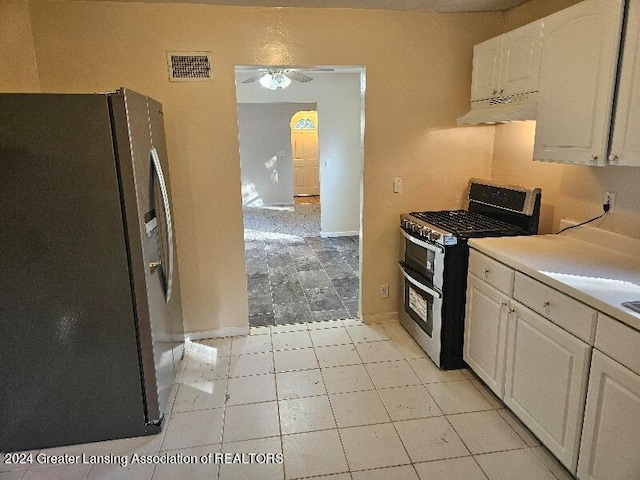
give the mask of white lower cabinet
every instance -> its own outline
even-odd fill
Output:
[[[512,301],[512,313],[509,318],[507,346],[504,402],[541,441],[574,475],[577,465],[590,360],[592,347],[521,304]]]
[[[640,376],[594,349],[589,385],[578,471],[578,479],[583,480],[640,480]]]
[[[580,480],[640,480],[640,332],[515,269],[472,249],[469,268],[465,325],[464,359],[470,367],[505,404],[538,438],[567,469]]]
[[[504,367],[506,348],[507,326],[509,311],[509,297],[490,286],[473,275],[468,276],[464,348],[463,358],[474,371],[500,398],[504,395]]]

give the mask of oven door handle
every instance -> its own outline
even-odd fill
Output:
[[[399,268],[403,275],[405,279],[421,290],[434,296],[438,298],[442,298],[442,294],[436,290],[426,286],[415,279],[408,273],[405,267],[402,262],[398,262]]]
[[[438,253],[443,253],[444,249],[438,245],[426,242],[418,239],[409,234],[400,226],[400,230],[403,236],[409,241],[417,245],[430,250],[434,251]]]

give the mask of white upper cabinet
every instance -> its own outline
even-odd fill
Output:
[[[538,91],[542,29],[543,21],[536,21],[502,35],[488,40],[474,46],[471,101],[476,101],[522,93]]]
[[[473,66],[472,83],[471,100],[474,101],[495,97],[500,89],[500,74],[502,43],[502,35],[478,44],[474,46],[473,55]]]
[[[629,5],[626,32],[623,47],[619,80],[618,96],[614,118],[612,141],[609,160],[612,165],[640,166],[640,120],[640,0],[630,0]]]
[[[501,66],[501,82],[502,96],[507,96],[519,93],[526,93],[538,91],[539,85],[540,62],[543,22],[541,20],[526,25],[503,35]]]
[[[541,62],[540,81],[534,151],[534,159],[593,165],[605,165],[607,156],[613,100],[615,87],[623,9],[623,0],[586,0],[544,19],[544,39]]]

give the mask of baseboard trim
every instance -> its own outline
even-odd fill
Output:
[[[386,323],[399,322],[399,316],[398,312],[386,312],[388,313],[372,314],[366,314],[362,315],[362,323]]]
[[[323,238],[333,237],[350,236],[357,236],[359,235],[359,231],[354,231],[332,232],[322,232],[321,230],[320,235]]]
[[[185,332],[185,340],[188,341],[202,340],[206,339],[224,337],[243,336],[249,334],[249,327],[248,326],[244,327],[231,327],[223,328],[212,330],[208,330],[193,332]]]

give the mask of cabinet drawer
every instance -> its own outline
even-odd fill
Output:
[[[633,371],[633,372],[640,375],[640,332],[637,331],[621,323],[614,319],[600,313],[598,316],[598,322],[595,343],[595,347],[599,350]]]
[[[510,296],[512,293],[514,278],[514,270],[481,253],[473,249],[470,251],[469,264],[469,271],[490,285],[502,292]]]
[[[597,317],[597,312],[593,309],[578,301],[546,285],[517,271],[515,275],[514,290],[514,298],[531,309],[547,318],[590,345],[594,345]]]

